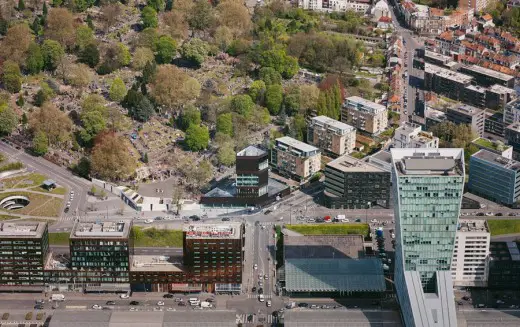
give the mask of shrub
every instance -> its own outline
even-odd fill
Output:
[[[3,313],[2,318],[2,320],[6,320],[9,319],[9,313]]]
[[[32,320],[33,316],[33,312],[28,312],[25,316],[25,320]]]

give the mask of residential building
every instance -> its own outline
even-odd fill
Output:
[[[516,123],[510,125],[505,128],[505,138],[507,142],[507,144],[513,147],[513,158],[516,160],[520,160],[520,123]]]
[[[244,254],[244,246],[245,238],[244,227],[241,223],[235,222],[225,222],[227,223],[211,224],[207,223],[203,224],[188,224],[183,227],[183,264],[188,267],[193,277],[193,281],[205,284],[204,291],[214,291],[219,293],[226,292],[240,292],[241,288]]]
[[[405,326],[427,327],[440,326],[449,327],[457,325],[456,314],[453,298],[453,285],[450,271],[464,185],[464,149],[400,149],[392,148],[391,152],[393,164],[392,177],[396,232],[395,284]]]
[[[350,10],[363,14],[368,13],[370,6],[370,1],[362,0],[298,0],[298,6],[303,9],[307,10],[322,11],[332,12],[333,11],[338,12],[342,12]]]
[[[484,131],[498,136],[504,137],[505,135],[505,125],[503,121],[504,120],[503,115],[503,113],[499,112],[487,112],[486,110],[486,114]]]
[[[316,173],[321,170],[321,154],[318,148],[307,144],[290,137],[285,136],[275,140],[275,143],[271,150],[271,166],[281,174],[285,175],[300,181],[306,181]]]
[[[520,244],[517,242],[490,242],[490,258],[489,269],[488,286],[490,289],[511,290],[512,285],[520,285]]]
[[[48,229],[46,223],[38,222],[21,221],[19,222],[0,222],[0,290],[6,290],[13,286],[17,286],[17,289],[30,289],[34,286],[43,286],[45,282],[44,277],[43,269],[48,249]]]
[[[424,86],[426,91],[431,91],[448,97],[452,99],[461,99],[463,94],[463,89],[471,84],[473,77],[444,68],[426,63],[425,62],[424,77]]]
[[[491,109],[498,110],[505,109],[506,105],[516,98],[516,92],[514,89],[506,87],[496,84],[486,89],[485,104],[486,107]]]
[[[370,101],[357,96],[351,96],[346,99],[346,101],[343,105],[341,115],[341,121],[353,126],[357,129],[372,135],[377,135],[384,131],[388,126],[387,110],[385,106]]]
[[[475,78],[476,83],[482,86],[489,87],[496,84],[510,88],[514,88],[515,81],[515,77],[510,75],[499,72],[479,66],[475,65],[470,65],[468,66],[463,66],[460,68],[460,72],[467,75],[472,76]]]
[[[455,245],[452,262],[451,272],[453,280],[453,285],[457,287],[487,287],[489,264],[490,234],[486,220],[460,220],[456,234]]]
[[[373,17],[373,21],[377,21],[382,17],[391,17],[392,14],[387,2],[384,0],[380,0],[375,3],[375,5],[371,8],[370,13]]]
[[[313,118],[312,118],[308,126],[307,139],[308,143],[317,147],[325,153],[331,154],[335,157],[353,152],[356,140],[356,129],[352,126],[333,119],[326,116],[318,116]]]
[[[303,235],[283,229],[283,248],[284,264],[278,274],[284,295],[293,296],[303,295],[307,296],[314,293],[322,295],[327,294],[331,297],[355,293],[382,293],[386,289],[381,259],[374,256],[370,256],[365,246],[363,235]]]
[[[472,9],[476,12],[479,12],[483,10],[487,6],[490,1],[488,0],[459,0],[458,3],[458,7],[462,9],[468,9],[466,10]]]
[[[468,187],[471,192],[477,195],[485,197],[493,201],[501,204],[510,205],[514,204],[518,199],[520,195],[520,162],[500,156],[501,155],[485,150],[481,150],[470,157],[469,170],[469,178]]]
[[[439,144],[439,138],[433,136],[433,133],[423,131],[420,125],[408,122],[406,122],[401,126],[394,130],[394,136],[392,142],[393,147],[398,148],[438,148]]]
[[[447,120],[456,124],[465,124],[469,125],[472,129],[478,136],[484,136],[485,118],[485,110],[480,109],[472,106],[466,105],[461,105],[454,107],[448,108],[446,114]]]
[[[520,123],[520,98],[510,102],[505,106],[504,111],[504,122],[506,125],[517,124],[515,123]]]
[[[384,207],[389,207],[391,177],[389,172],[370,163],[345,155],[328,163],[325,168],[325,189],[324,191],[325,203],[327,207],[337,209],[365,209],[377,205]]]

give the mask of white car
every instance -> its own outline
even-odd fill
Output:
[[[269,277],[266,273],[264,276],[265,281],[266,280],[270,279],[269,278]]]
[[[269,299],[266,303],[267,308],[268,307],[271,307],[271,302]]]
[[[159,306],[163,306],[166,304],[162,301],[158,301],[157,304]]]
[[[373,219],[369,222],[373,223],[377,223],[378,222],[377,219]]]
[[[92,309],[99,310],[103,309],[101,308],[103,307],[97,304],[96,304],[92,306]]]
[[[484,214],[487,216],[493,216],[493,213],[492,212],[488,212]]]
[[[256,264],[255,263],[253,267],[255,270],[258,269],[258,265]]]
[[[146,221],[145,219],[145,224],[152,224],[153,223],[153,219],[147,219]]]
[[[121,294],[120,297],[122,299],[128,299],[130,297],[129,294],[128,294],[124,293],[126,294]]]

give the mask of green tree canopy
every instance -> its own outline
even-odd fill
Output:
[[[260,80],[256,80],[250,85],[248,93],[252,100],[256,103],[261,103],[265,93],[266,89],[266,85],[264,81]]]
[[[165,9],[165,0],[148,0],[147,3],[147,5],[155,9],[157,12],[162,11]]]
[[[273,115],[278,115],[281,109],[281,107],[283,100],[283,90],[282,86],[277,84],[275,84],[267,86],[266,93],[266,106],[269,110],[269,112]]]
[[[236,160],[236,153],[235,153],[233,144],[228,142],[220,146],[217,153],[217,157],[220,164],[227,166],[231,166],[235,164]]]
[[[102,113],[98,111],[89,111],[81,114],[81,119],[83,128],[80,132],[80,136],[82,141],[85,145],[90,146],[91,142],[95,138],[97,134],[105,129],[107,124],[105,119]]]
[[[270,50],[263,52],[260,56],[259,64],[263,67],[272,67],[277,72],[285,78],[292,78],[297,72],[299,68],[297,59],[293,57],[287,55],[284,50]]]
[[[142,11],[141,16],[142,21],[145,28],[149,28],[150,27],[154,28],[158,26],[158,21],[157,12],[154,8],[150,6],[146,6]]]
[[[183,109],[177,121],[177,124],[181,130],[186,131],[189,127],[191,125],[200,125],[201,121],[201,114],[198,108],[191,104],[187,104]]]
[[[16,93],[20,91],[22,82],[22,77],[19,65],[15,61],[8,60],[3,63],[2,71],[3,69],[2,76],[2,82],[6,90],[12,93]]]
[[[76,38],[75,45],[78,50],[81,51],[88,45],[94,42],[94,33],[92,29],[86,25],[80,25],[76,30]]]
[[[260,79],[264,82],[266,86],[276,84],[281,84],[281,80],[282,80],[281,76],[274,68],[270,67],[262,67],[259,71],[259,75]]]
[[[28,73],[34,75],[34,74],[38,74],[43,69],[44,65],[44,59],[41,50],[40,46],[36,43],[32,42],[34,43],[31,43],[28,50],[28,54],[25,65],[26,68]]]
[[[6,103],[0,105],[0,135],[2,135],[11,134],[16,127],[18,123],[18,117],[12,108],[7,105]]]
[[[91,43],[87,45],[86,45],[81,52],[80,51],[79,58],[80,62],[87,64],[88,66],[92,68],[96,67],[100,60],[100,54],[98,48],[95,43]]]
[[[217,121],[216,128],[217,132],[225,134],[231,136],[233,135],[233,118],[232,113],[223,113],[218,116]]]
[[[173,59],[176,53],[176,49],[177,45],[174,39],[166,35],[162,35],[158,40],[156,46],[157,50],[156,59],[159,64],[166,64],[170,63]]]
[[[46,70],[52,71],[56,70],[62,59],[65,54],[65,52],[63,48],[59,42],[52,40],[45,40],[43,43],[41,48],[44,61],[44,66]]]
[[[209,132],[207,126],[198,126],[192,124],[186,131],[185,139],[185,143],[187,148],[192,151],[199,151],[207,148],[209,141]]]
[[[45,155],[48,151],[48,138],[45,132],[39,130],[35,132],[35,133],[32,140],[32,150],[35,154],[40,156]]]
[[[193,38],[183,44],[180,50],[180,53],[183,59],[190,61],[199,66],[203,63],[209,51],[209,47],[208,43],[198,38]]]
[[[230,106],[231,110],[246,117],[250,116],[255,106],[255,104],[252,100],[250,96],[246,95],[237,95],[232,98]]]
[[[118,77],[113,80],[109,93],[110,99],[116,102],[120,102],[125,98],[127,91],[126,87],[124,83],[121,78]]]

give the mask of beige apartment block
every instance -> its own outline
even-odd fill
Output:
[[[354,127],[326,116],[319,116],[311,119],[308,127],[307,142],[317,147],[325,153],[330,154],[335,157],[350,153],[354,151],[356,139],[356,130]]]
[[[384,106],[357,96],[352,96],[347,99],[343,106],[341,116],[341,121],[355,127],[356,129],[364,131],[371,135],[377,135],[384,131],[388,126],[387,108]]]
[[[271,150],[271,159],[270,164],[277,170],[279,174],[304,182],[317,172],[321,170],[321,154],[319,149],[311,145],[302,142],[290,137],[285,136],[275,140],[275,144]]]

